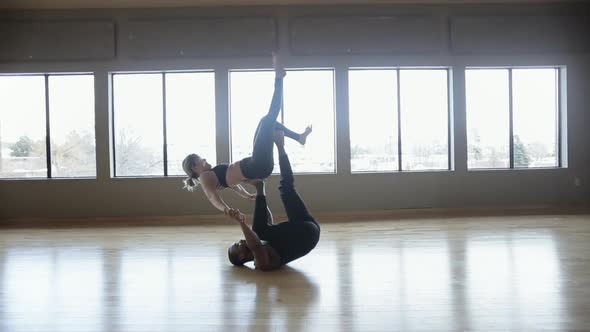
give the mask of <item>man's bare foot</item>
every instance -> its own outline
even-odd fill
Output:
[[[279,57],[277,53],[276,52],[272,52],[273,67],[275,71],[275,74],[277,78],[282,78],[286,76],[286,72],[279,60]]]
[[[312,125],[308,125],[310,126],[307,126],[304,132],[305,133],[300,134],[300,137],[298,141],[301,145],[305,145],[307,137],[311,133],[313,129],[312,130]]]

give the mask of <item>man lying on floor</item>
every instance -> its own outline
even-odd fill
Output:
[[[279,151],[280,179],[279,191],[289,220],[274,225],[272,215],[267,205],[265,194],[265,185],[263,180],[256,180],[251,182],[256,188],[257,192],[252,229],[245,222],[245,216],[238,210],[232,209],[228,214],[239,223],[245,238],[229,247],[228,254],[230,262],[236,266],[240,266],[249,261],[254,261],[255,268],[265,271],[276,269],[309,253],[318,243],[320,236],[320,227],[316,220],[310,215],[304,203],[297,193],[294,187],[294,179],[290,163],[284,147],[284,135],[282,131],[275,131],[275,142]]]

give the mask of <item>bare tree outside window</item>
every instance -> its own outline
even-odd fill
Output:
[[[0,142],[2,159],[0,173],[0,178],[42,178],[47,177],[47,164],[45,143],[46,131],[45,79],[44,75],[31,75],[29,76],[0,76]]]
[[[163,162],[163,109],[162,74],[115,74],[113,78],[114,116],[115,164],[116,176],[133,176],[164,175]]]
[[[94,75],[60,75],[58,76],[49,76],[48,88],[50,99],[49,109],[51,132],[51,157],[52,177],[96,177],[96,168],[94,124]]]

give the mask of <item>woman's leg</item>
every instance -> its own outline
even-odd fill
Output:
[[[275,122],[275,130],[279,130],[283,131],[285,136],[290,138],[302,144],[305,144],[305,140],[308,135],[312,132],[311,126],[308,126],[304,132],[300,134],[300,133],[295,132],[285,126],[279,122]],[[259,122],[258,126],[255,132],[255,135],[253,143],[256,141],[256,138],[260,129],[261,122]]]
[[[278,116],[282,102],[283,77],[277,76],[275,80],[275,88],[270,108],[268,114],[261,119],[258,127],[253,146],[252,158],[249,160],[248,173],[255,174],[256,178],[262,179],[268,177],[272,172],[274,166],[273,151],[273,136],[275,128],[276,120]]]
[[[284,132],[284,136],[288,137],[298,142],[303,145],[306,143],[306,139],[308,135],[312,132],[312,128],[311,125],[307,127],[306,128],[304,132],[300,134],[293,131],[286,127],[282,124],[277,122],[275,125],[275,130],[280,130]]]

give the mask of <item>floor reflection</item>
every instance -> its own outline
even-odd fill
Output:
[[[359,241],[358,245],[353,246],[351,260],[354,288],[352,305],[361,309],[353,316],[354,320],[353,325],[359,328],[372,325],[374,321],[387,322],[403,330],[425,328],[434,321],[438,328],[453,329],[452,316],[449,311],[453,303],[451,289],[447,243],[446,238],[432,238],[427,243],[399,240],[382,240],[369,246]],[[425,321],[425,314],[430,320]]]
[[[561,279],[559,262],[552,233],[538,232],[533,237],[516,233],[504,235],[491,239],[474,237],[467,242],[467,282],[470,317],[474,328],[484,329],[489,328],[536,330],[546,328],[561,329],[559,320],[548,326],[546,320],[563,315],[562,308]],[[498,320],[498,316],[511,318]]]
[[[233,238],[235,227],[217,226],[201,231],[200,227],[151,229],[125,228],[114,230],[74,230],[66,232],[31,230],[13,230],[0,233],[0,331],[217,331],[221,330],[260,331],[407,331],[518,330],[525,331],[582,329],[590,325],[590,320],[585,313],[590,307],[587,295],[590,240],[590,217],[585,216],[568,229],[562,219],[509,219],[493,222],[483,219],[456,220],[442,227],[440,222],[378,222],[362,224],[323,224],[323,237],[318,247],[306,257],[278,271],[263,273],[249,267],[235,268],[227,260],[227,239]]]
[[[98,331],[102,330],[103,290],[102,252],[95,248],[50,248],[28,249],[13,248],[6,251],[5,263],[3,279],[4,324],[26,330],[40,330],[48,326],[60,331],[75,331],[82,327],[86,330]]]
[[[231,292],[251,297],[252,301],[247,302],[248,306],[244,307],[241,303],[231,303],[229,308],[234,314],[239,312],[240,324],[247,324],[250,331],[274,331],[274,326],[292,329],[296,331],[304,329],[308,318],[308,313],[317,301],[319,292],[317,284],[307,274],[289,266],[286,266],[279,270],[262,274],[248,267],[236,268],[231,267],[223,270],[222,278],[227,286],[224,292]]]

